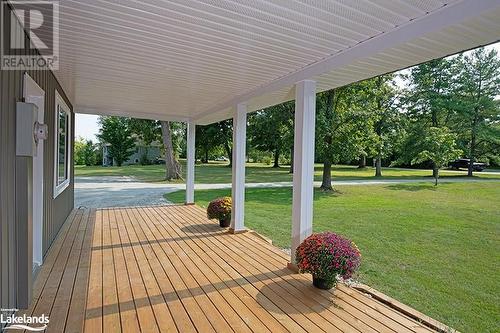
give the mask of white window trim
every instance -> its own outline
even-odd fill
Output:
[[[54,138],[54,177],[53,198],[55,198],[65,190],[69,186],[71,177],[71,169],[72,135],[71,129],[72,121],[72,114],[71,110],[56,89],[55,92],[55,105]],[[67,132],[68,144],[68,152],[66,169],[67,179],[63,182],[57,186],[58,176],[58,130],[59,126],[58,121],[58,108],[59,104],[68,114]]]

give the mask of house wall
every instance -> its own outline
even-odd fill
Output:
[[[10,308],[16,306],[16,266],[17,262],[16,223],[20,210],[28,210],[26,202],[16,202],[16,180],[28,178],[28,170],[16,170],[16,103],[23,100],[23,77],[24,71],[0,70],[0,211],[0,308]],[[39,70],[26,71],[45,92],[45,108],[44,121],[48,126],[48,138],[44,145],[44,180],[43,207],[44,211],[43,222],[43,250],[45,254],[73,207],[74,203],[74,180],[73,167],[71,167],[70,184],[64,191],[53,199],[54,165],[55,115],[55,93],[56,89],[72,110],[72,107],[64,91],[51,71]],[[74,134],[74,114],[72,114],[71,131],[71,151],[73,150]],[[4,10],[3,21],[10,15],[9,10]],[[73,165],[73,154],[71,153],[71,165]]]
[[[146,147],[144,146],[137,145],[134,151],[130,156],[122,165],[131,165],[140,164],[141,159],[143,155],[146,151]],[[156,146],[149,146],[147,149],[147,157],[149,161],[153,162],[158,158],[162,157],[160,147]],[[114,161],[109,157],[108,152],[108,147],[103,145],[103,157],[102,166],[109,166],[116,165],[116,161]]]
[[[144,153],[146,153],[146,147],[142,146],[137,146],[134,152],[128,159],[124,164],[124,165],[128,165],[139,164]],[[151,161],[152,162],[161,156],[160,148],[155,146],[149,146],[147,149],[147,159]]]

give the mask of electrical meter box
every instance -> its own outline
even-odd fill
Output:
[[[36,152],[36,145],[37,141],[34,133],[38,115],[38,109],[36,105],[31,103],[17,102],[16,107],[16,156],[35,156]]]

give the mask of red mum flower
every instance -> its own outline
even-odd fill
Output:
[[[315,233],[305,239],[296,250],[296,262],[300,271],[310,273],[319,278],[331,279],[339,276],[345,279],[352,277],[353,273],[359,268],[361,257],[360,251],[352,241],[334,233],[331,232]]]

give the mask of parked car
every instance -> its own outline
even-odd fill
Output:
[[[165,164],[165,159],[163,158],[158,158],[160,157],[156,158],[153,162],[155,164]]]
[[[464,169],[468,169],[470,161],[470,159],[458,159],[454,161],[449,163],[449,166],[453,169],[454,169],[458,170],[462,168]],[[478,162],[474,162],[473,165],[473,171],[477,171],[479,172],[483,170],[487,167],[486,163]]]
[[[229,159],[223,156],[215,158],[215,161],[228,161]]]

